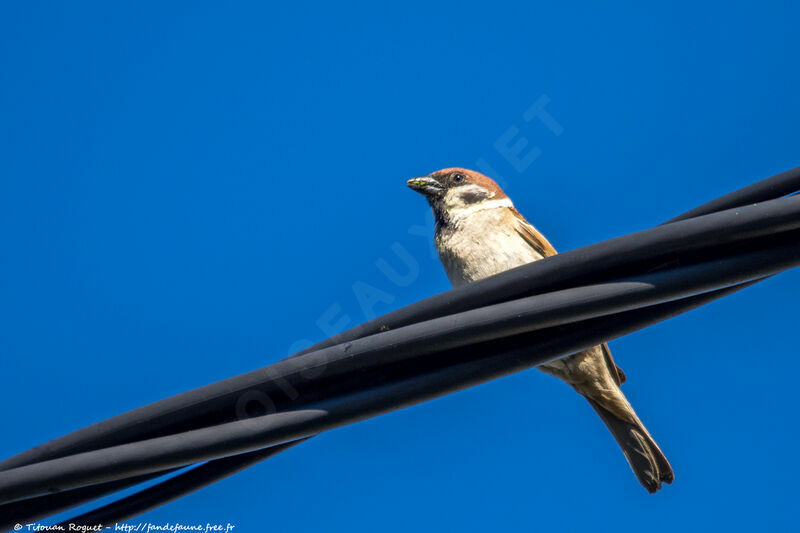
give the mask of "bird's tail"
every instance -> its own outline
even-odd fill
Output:
[[[641,422],[632,411],[630,420],[624,420],[605,408],[595,401],[587,397],[587,399],[609,429],[618,443],[638,480],[650,493],[654,493],[660,489],[663,482],[669,484],[674,480],[674,473],[667,459]]]

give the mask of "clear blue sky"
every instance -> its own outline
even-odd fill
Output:
[[[275,361],[303,342],[323,339],[336,322],[351,325],[449,288],[431,248],[430,220],[424,200],[406,188],[405,179],[447,166],[492,167],[521,211],[562,251],[649,227],[711,198],[800,163],[800,125],[798,7],[787,1],[650,4],[573,2],[353,4],[6,2],[0,7],[0,343],[3,435],[0,455],[7,456],[119,412]],[[787,530],[797,522],[797,311],[800,272],[790,272],[692,313],[611,343],[617,360],[630,378],[624,389],[676,469],[676,483],[651,497],[638,485],[611,436],[583,399],[554,379],[532,370],[416,407],[328,433],[228,480],[146,515],[151,522],[232,522],[239,531],[559,531]],[[559,129],[524,115],[536,102],[544,103]],[[383,299],[371,308],[360,305],[357,296],[373,286]],[[407,276],[386,277],[387,264],[406,274],[398,250],[417,265]],[[504,147],[526,138],[522,159],[515,162]]]

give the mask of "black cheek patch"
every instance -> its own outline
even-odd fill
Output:
[[[479,189],[471,188],[460,193],[459,195],[465,203],[475,203],[483,200],[488,198],[488,192],[484,190]]]

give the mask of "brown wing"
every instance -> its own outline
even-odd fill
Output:
[[[547,257],[558,254],[555,249],[540,232],[527,221],[516,209],[512,208],[512,210],[517,219],[516,229],[519,234],[527,243],[544,257]]]
[[[544,257],[548,257],[557,254],[556,250],[538,230],[529,223],[519,212],[512,208],[518,222],[516,227],[517,231],[527,243]],[[615,363],[607,344],[603,343],[601,347],[609,369],[619,386],[626,381],[626,374]]]

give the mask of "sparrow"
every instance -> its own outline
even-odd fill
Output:
[[[428,175],[407,180],[408,186],[426,197],[433,211],[435,219],[435,246],[452,286],[460,286],[556,254],[556,250],[541,233],[516,210],[511,200],[493,180],[477,172],[461,168],[447,168]],[[587,399],[613,435],[639,482],[651,493],[658,491],[664,483],[671,483],[675,477],[670,464],[633,409],[620,388],[627,378],[614,361],[606,343],[542,365],[539,369],[562,380]]]

